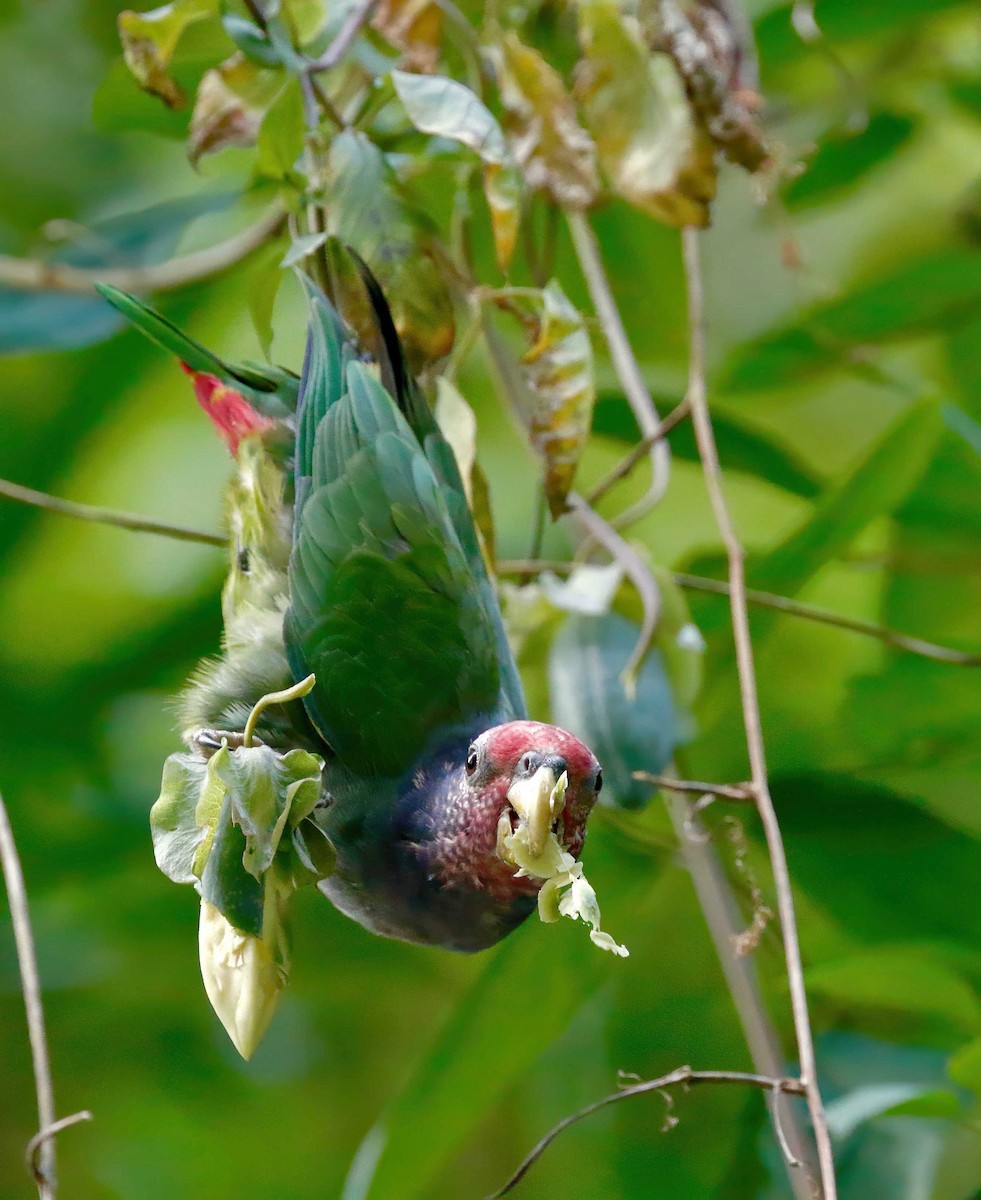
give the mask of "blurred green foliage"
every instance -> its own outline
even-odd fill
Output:
[[[598,811],[586,854],[609,928],[632,949],[624,963],[596,953],[579,929],[528,924],[496,949],[471,959],[375,939],[311,894],[298,898],[292,984],[265,1043],[249,1065],[239,1060],[208,1006],[197,974],[195,902],[155,870],[146,819],[164,757],[176,747],[168,698],[218,638],[221,553],[2,504],[0,508],[0,774],[26,873],[43,976],[59,1115],[90,1107],[97,1119],[58,1140],[63,1193],[81,1198],[222,1196],[475,1199],[497,1185],[549,1124],[614,1087],[617,1072],[750,1066],[730,1000],[660,801],[639,812]],[[762,207],[746,177],[726,168],[705,245],[714,409],[728,489],[756,583],[953,646],[981,651],[981,209],[981,30],[972,4],[826,0],[817,13],[837,60],[794,34],[787,3],[752,3],[772,134],[787,162],[811,164]],[[981,1186],[981,905],[981,687],[974,671],[912,657],[838,630],[758,611],[754,616],[764,727],[778,810],[787,842],[845,1200],[969,1200]],[[180,142],[141,132],[151,108],[165,136],[184,125],[127,84],[115,34],[116,4],[55,2],[0,12],[0,105],[4,114],[0,250],[28,256],[67,236],[66,260],[149,260],[219,240],[235,217],[222,197],[243,170],[233,148],[191,170]],[[227,463],[176,365],[140,339],[95,300],[0,293],[0,343],[15,350],[33,328],[35,348],[0,361],[0,476],[76,499],[214,528]],[[706,1088],[675,1099],[679,1124],[664,1134],[659,1098],[614,1106],[563,1137],[518,1195],[744,1200],[788,1194],[760,1095]],[[593,221],[648,385],[665,406],[681,397],[687,353],[678,235],[614,200]],[[458,382],[479,415],[479,459],[489,479],[500,557],[525,557],[531,544],[539,469],[499,405],[481,353],[469,357]],[[691,613],[708,642],[685,768],[693,777],[736,781],[748,772],[724,601],[694,595]],[[0,1198],[29,1194],[20,1156],[36,1125],[29,1051],[9,927],[0,924]],[[662,567],[718,572],[720,548],[687,431],[677,431],[670,493],[631,533]],[[258,259],[165,299],[167,315],[229,359],[261,355],[243,298],[267,264]],[[599,480],[636,436],[606,360],[582,485]],[[771,892],[755,822],[739,813],[749,845],[737,864],[720,815],[708,817],[738,890]],[[274,358],[297,368],[302,351],[302,300],[287,285],[274,307]],[[771,926],[756,955],[784,1046],[792,1044],[779,942]],[[521,655],[536,716],[547,716],[548,638],[528,638]],[[581,308],[587,300],[569,245],[560,233],[556,272]],[[189,89],[213,59],[203,33],[174,74]],[[611,513],[643,494],[640,472],[609,498]],[[546,553],[566,552],[560,527],[547,533]],[[122,216],[147,209],[134,241]],[[474,251],[493,263],[489,225]],[[538,21],[547,41],[555,12],[548,6]]]

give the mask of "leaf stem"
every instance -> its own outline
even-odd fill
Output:
[[[513,1190],[557,1137],[568,1128],[603,1108],[615,1103],[680,1085],[686,1087],[708,1083],[745,1085],[776,1093],[803,1094],[804,1086],[800,1080],[732,1071],[694,1071],[690,1066],[683,1066],[656,1079],[629,1085],[587,1106],[555,1125],[538,1143],[508,1180],[501,1188],[487,1196],[484,1200],[498,1200]]]
[[[782,836],[769,790],[748,614],[743,547],[736,532],[725,497],[719,460],[708,406],[705,376],[705,316],[697,229],[688,226],[681,232],[688,298],[690,353],[688,394],[697,445],[712,509],[726,549],[729,569],[730,603],[745,734],[753,789],[770,856],[784,948],[801,1079],[804,1086],[817,1150],[823,1200],[835,1200],[837,1195],[831,1142],[817,1079],[816,1063],[789,872]]]
[[[250,748],[253,743],[253,738],[258,721],[263,711],[270,706],[287,703],[303,697],[310,693],[316,682],[316,676],[312,673],[289,688],[264,695],[254,706],[251,711],[243,732],[242,743],[243,748]]]
[[[589,503],[594,505],[617,483],[629,476],[640,461],[645,457],[656,442],[664,438],[678,425],[690,415],[690,406],[687,400],[683,400],[663,419],[653,433],[642,438],[614,468],[596,484],[587,497]]]
[[[378,0],[358,0],[357,4],[350,11],[334,39],[319,58],[309,61],[305,69],[307,73],[320,72],[330,70],[339,63],[370,16]]]
[[[182,541],[224,547],[228,544],[224,536],[185,528],[116,510],[66,500],[4,479],[0,479],[0,496],[25,504],[86,521],[118,527],[137,532],[149,533]]]
[[[617,527],[632,522],[655,506],[663,496],[667,488],[670,474],[670,452],[667,444],[660,435],[660,418],[631,347],[603,263],[596,237],[584,212],[566,211],[565,215],[577,256],[608,345],[612,362],[638,424],[650,458],[652,474],[651,485],[645,497],[617,516]]]
[[[225,241],[208,248],[152,265],[123,267],[80,268],[67,264],[0,255],[0,286],[29,291],[55,291],[85,295],[93,293],[96,283],[104,283],[132,293],[160,292],[174,290],[211,277],[233,266],[264,244],[280,229],[285,220],[284,210],[277,204],[266,211],[258,221]]]

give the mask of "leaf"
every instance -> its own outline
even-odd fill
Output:
[[[382,0],[372,20],[372,26],[393,46],[402,51],[402,64],[409,70],[427,74],[434,73],[438,65],[443,26],[443,13],[438,4],[417,0]]]
[[[204,74],[199,85],[192,114],[187,146],[188,157],[195,166],[203,155],[216,152],[227,147],[248,147],[255,144],[266,111],[281,86],[281,80],[276,73],[263,69],[239,53]]]
[[[965,1045],[952,1056],[948,1065],[948,1073],[954,1082],[981,1094],[981,1036]]]
[[[913,407],[896,422],[855,469],[844,485],[818,503],[812,516],[805,525],[750,570],[750,580],[753,587],[793,596],[825,563],[842,554],[855,538],[876,516],[893,512],[913,489],[925,470],[935,448],[941,429],[937,406],[930,402]]]
[[[294,174],[303,151],[305,131],[303,104],[299,82],[295,79],[289,79],[269,106],[261,122],[257,139],[259,168],[262,173],[274,179],[286,180]]]
[[[458,141],[476,154],[484,165],[484,188],[491,214],[497,261],[502,270],[506,269],[512,258],[517,236],[520,211],[520,180],[511,158],[503,132],[495,117],[470,89],[457,81],[441,76],[420,76],[396,70],[391,72],[393,86],[412,124],[422,132]]]
[[[526,319],[526,328],[532,344],[522,358],[524,379],[535,401],[529,424],[531,444],[545,462],[545,490],[551,513],[555,519],[562,515],[589,434],[595,390],[592,348],[582,315],[569,301],[558,282],[553,280],[545,288],[531,294],[523,293],[513,299],[505,294],[501,301],[515,307]]]
[[[266,67],[274,67],[280,64],[279,55],[267,36],[258,25],[233,12],[225,11],[222,15],[222,25],[227,35],[247,59]]]
[[[500,97],[507,116],[505,123],[514,157],[524,172],[525,181],[532,190],[544,190],[557,205],[574,210],[585,209],[593,203],[599,190],[596,162],[596,148],[591,137],[580,125],[573,102],[558,73],[537,50],[523,44],[509,29],[498,44],[488,48],[495,66]]]
[[[784,190],[784,200],[790,209],[796,210],[823,203],[837,196],[841,191],[862,181],[877,167],[892,160],[897,150],[909,141],[916,127],[915,122],[907,116],[891,112],[878,112],[870,115],[868,122],[861,131],[827,137],[822,140],[815,154],[802,173],[790,182]]]
[[[220,781],[210,780],[206,761],[187,753],[176,753],[167,758],[164,768],[160,795],[149,812],[156,864],[175,883],[194,883],[199,876],[194,870],[194,863],[198,850],[206,835],[206,827],[197,823],[196,810],[204,790],[216,790],[220,805],[222,792]]]
[[[669,764],[684,734],[661,652],[655,647],[645,656],[637,676],[635,699],[626,696],[621,675],[636,645],[640,627],[614,612],[599,616],[569,615],[560,627],[549,653],[549,678],[552,717],[556,724],[571,731],[589,745],[603,766],[604,781],[601,801],[633,809],[650,799],[652,786],[633,779],[634,771],[660,772]]]
[[[132,73],[121,55],[112,62],[106,75],[96,90],[92,102],[92,115],[94,127],[105,133],[133,132],[148,133],[181,141],[187,136],[188,120],[186,110],[173,110],[159,103],[157,98],[135,86]],[[186,73],[175,70],[179,85],[184,86],[180,76]],[[187,82],[193,87],[193,78]]]
[[[181,37],[187,27],[212,15],[217,11],[217,0],[172,0],[174,2],[144,13],[137,13],[129,10],[119,13],[118,29],[126,63],[141,88],[160,98],[169,108],[179,108],[187,101],[184,93],[168,73],[170,61]]]
[[[672,59],[665,53],[649,54],[636,28],[622,12],[617,0],[584,0],[579,5],[579,34],[585,55],[576,88],[604,170],[617,193],[639,209],[671,225],[707,225],[716,183],[715,151],[710,137],[693,115],[682,80]]]
[[[326,186],[328,230],[344,243],[353,247],[363,257],[381,282],[391,306],[397,330],[404,343],[411,367],[415,372],[448,354],[454,339],[453,309],[447,290],[430,257],[425,252],[425,231],[402,195],[396,179],[382,151],[360,132],[346,131],[333,138],[328,158]]]
[[[273,240],[256,255],[255,264],[251,275],[247,300],[251,319],[264,356],[267,361],[271,361],[271,349],[274,333],[272,321],[276,298],[284,277],[283,265],[284,253],[289,245],[288,236],[283,236]]]

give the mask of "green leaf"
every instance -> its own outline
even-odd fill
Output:
[[[491,213],[497,260],[500,267],[506,269],[514,252],[520,213],[520,180],[511,158],[504,135],[496,119],[479,98],[465,85],[443,76],[423,76],[396,70],[391,72],[392,83],[410,121],[421,132],[458,141],[476,154],[484,165],[484,187]]]
[[[917,126],[910,117],[892,112],[879,112],[871,114],[862,131],[835,135],[824,139],[803,173],[791,181],[784,191],[784,199],[790,209],[795,210],[824,203],[849,187],[863,181],[876,167],[892,161],[897,151],[909,141]]]
[[[929,955],[918,948],[877,947],[858,954],[819,964],[805,972],[809,991],[853,1010],[870,1009],[909,1013],[941,1020],[959,1030],[975,1033],[981,1026],[981,1002],[968,982],[938,957]]]
[[[250,60],[263,66],[270,67],[281,65],[278,53],[265,33],[253,22],[232,12],[225,11],[222,15],[222,24],[226,33],[240,51]]]
[[[854,539],[875,517],[893,512],[916,486],[933,454],[941,429],[937,405],[928,403],[913,407],[891,427],[840,489],[828,495],[817,504],[813,515],[805,525],[750,570],[750,581],[754,587],[793,596],[826,562],[841,555]]]
[[[335,137],[329,151],[325,191],[329,232],[359,252],[382,283],[413,370],[417,371],[448,354],[454,337],[453,311],[448,292],[431,258],[425,253],[426,231],[417,215],[411,210],[382,151],[360,132],[346,131]]]
[[[251,276],[247,300],[251,319],[266,361],[271,361],[271,349],[274,333],[272,319],[277,296],[284,277],[283,256],[289,245],[288,236],[283,236],[272,241],[257,254]]]
[[[206,762],[197,756],[186,753],[176,753],[167,758],[164,768],[160,795],[149,812],[156,864],[175,883],[194,883],[200,874],[193,869],[197,852],[206,835],[206,827],[197,823],[197,807],[203,792],[216,792],[219,805],[223,794],[220,782],[211,779]]]
[[[169,74],[169,65],[181,37],[188,26],[216,14],[218,5],[217,0],[174,0],[174,2],[144,13],[123,10],[118,16],[118,29],[126,63],[141,88],[160,98],[169,108],[179,108],[187,101],[184,93]]]
[[[692,112],[681,76],[669,55],[649,52],[615,0],[583,0],[578,6],[580,38],[585,55],[576,87],[588,126],[597,146],[600,162],[616,191],[637,208],[671,225],[707,225],[716,185],[715,151],[710,137]]]
[[[574,104],[559,74],[537,50],[523,44],[512,30],[508,30],[498,44],[487,48],[494,63],[501,100],[507,115],[505,125],[514,157],[522,169],[527,186],[535,190],[544,190],[557,205],[574,210],[585,209],[593,203],[599,190],[596,162],[596,148],[591,137],[580,125]]]
[[[963,1046],[951,1058],[948,1065],[948,1071],[951,1079],[956,1083],[972,1089],[977,1093],[981,1094],[981,1036]]]
[[[144,132],[174,139],[182,139],[187,136],[188,120],[186,111],[175,110],[160,104],[157,98],[135,86],[132,74],[122,56],[112,62],[106,75],[94,93],[92,103],[92,116],[95,127],[104,133]],[[189,73],[179,71],[175,68],[173,73],[179,86],[184,90],[193,84],[193,78],[188,79],[187,85],[181,76]]]
[[[872,283],[852,289],[842,299],[816,306],[801,320],[740,347],[721,374],[725,391],[765,391],[795,383],[819,370],[851,360],[859,373],[862,365],[852,354],[853,348],[945,327],[967,319],[981,308],[981,254],[967,247],[932,254],[912,261]]]
[[[614,612],[601,616],[569,615],[553,640],[549,658],[549,672],[552,720],[574,733],[589,745],[602,765],[605,780],[601,801],[631,808],[648,801],[653,788],[632,778],[635,771],[660,772],[669,764],[683,735],[682,723],[660,651],[654,648],[645,656],[637,676],[635,698],[627,698],[621,677],[637,642],[640,627]]]
[[[303,104],[299,82],[295,79],[289,79],[269,106],[259,128],[257,140],[259,170],[270,178],[283,180],[293,176],[303,151],[305,131]]]

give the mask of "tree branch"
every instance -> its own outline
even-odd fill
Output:
[[[40,261],[0,255],[0,286],[29,291],[56,291],[85,295],[93,293],[96,282],[108,284],[128,292],[144,293],[174,290],[211,277],[238,263],[271,238],[285,222],[285,213],[277,203],[251,226],[219,244],[156,264],[146,266],[81,268],[62,263]]]
[[[656,442],[664,438],[679,424],[689,416],[690,410],[687,400],[682,400],[660,423],[654,433],[641,439],[608,474],[601,479],[587,495],[588,502],[593,505],[614,485],[631,474],[638,463],[645,457]]]
[[[673,792],[710,796],[738,801],[750,801],[754,799],[752,787],[745,785],[726,785],[696,781],[681,780],[669,775],[654,774],[644,771],[633,772],[633,778]]]
[[[373,9],[377,5],[377,0],[360,0],[350,11],[334,39],[319,58],[308,63],[306,69],[308,73],[327,71],[339,63],[370,16]]]
[[[617,516],[617,526],[624,525],[638,518],[658,503],[667,489],[670,473],[670,452],[667,444],[660,435],[660,418],[631,347],[605,271],[596,238],[585,213],[568,211],[566,217],[573,243],[609,348],[611,359],[649,452],[652,472],[651,484],[646,497]]]
[[[804,1086],[818,1153],[818,1164],[824,1200],[836,1200],[837,1195],[831,1142],[816,1074],[816,1064],[789,871],[781,833],[769,790],[748,614],[744,563],[745,553],[735,529],[724,494],[720,465],[707,400],[705,377],[705,321],[697,229],[686,227],[682,233],[684,263],[688,294],[690,357],[688,394],[698,449],[711,505],[726,549],[729,571],[731,613],[744,724],[753,787],[770,857],[785,954],[801,1081]]]
[[[502,1187],[485,1198],[485,1200],[498,1200],[513,1190],[557,1137],[568,1128],[605,1107],[638,1096],[660,1091],[673,1086],[682,1085],[686,1087],[709,1083],[746,1085],[777,1093],[803,1094],[804,1088],[800,1080],[739,1072],[721,1071],[694,1071],[688,1066],[683,1066],[659,1078],[630,1085],[591,1104],[561,1121],[543,1137]]]
[[[229,544],[224,536],[180,527],[116,510],[70,501],[0,478],[0,496],[22,503],[78,519],[122,528],[137,532],[149,533],[187,542],[223,547]]]

